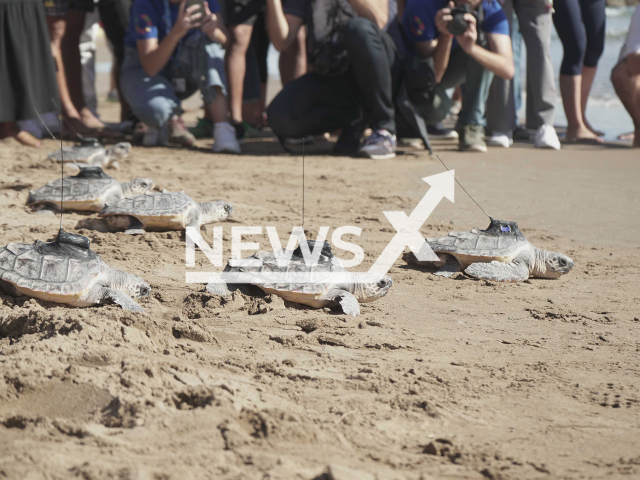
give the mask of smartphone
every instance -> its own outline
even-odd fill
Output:
[[[192,15],[200,12],[201,16],[197,21],[198,23],[202,21],[203,18],[205,13],[205,9],[204,4],[207,0],[186,0],[185,10],[192,6],[193,5],[199,5],[200,9],[196,9],[191,13]]]

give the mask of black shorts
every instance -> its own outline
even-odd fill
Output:
[[[113,52],[120,65],[124,60],[125,47],[124,42],[129,24],[129,17],[131,6],[134,0],[100,0],[97,6],[99,11],[101,21],[107,37],[113,47]]]
[[[265,8],[266,1],[254,0],[225,0],[224,5],[225,17],[227,25],[254,25],[257,17],[257,14]],[[254,12],[250,17],[241,19],[246,16],[243,12],[247,8]],[[241,17],[240,21],[236,20]]]
[[[95,6],[94,0],[44,0],[45,13],[49,16],[62,16],[66,14],[67,10],[76,10],[84,12],[92,12]]]

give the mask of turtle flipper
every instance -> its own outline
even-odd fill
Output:
[[[503,282],[516,282],[523,281],[529,278],[529,269],[524,262],[506,263],[495,261],[488,263],[473,263],[464,271],[469,275],[480,279]]]
[[[144,313],[144,309],[130,297],[121,291],[113,289],[101,287],[95,287],[87,296],[87,301],[99,304],[104,304],[111,303],[119,305],[125,310],[136,312]]]
[[[337,288],[332,288],[319,298],[322,300],[327,300],[335,302],[339,304],[345,314],[353,316],[358,316],[360,312],[359,302],[355,296],[349,292],[345,290]]]
[[[458,261],[454,256],[448,255],[446,259],[444,264],[435,272],[435,275],[446,277],[450,277],[455,274],[462,271],[461,265]]]
[[[232,292],[229,289],[227,285],[224,281],[213,281],[208,283],[206,287],[206,291],[215,295],[220,295],[222,296],[231,295]]]

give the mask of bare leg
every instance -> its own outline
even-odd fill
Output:
[[[280,54],[279,65],[280,74],[283,86],[284,86],[291,81],[296,79],[303,75],[307,72],[306,44],[306,35],[305,30],[301,28],[298,32],[296,39],[289,48]]]
[[[243,88],[245,72],[246,72],[246,54],[250,41],[253,27],[250,25],[238,25],[230,27],[231,44],[227,51],[226,58],[226,62],[230,103],[230,109],[231,117],[234,121],[241,122],[242,118]]]
[[[222,122],[228,121],[228,106],[227,97],[222,94],[220,87],[215,87],[216,95],[214,101],[210,104],[205,106],[205,118],[209,118],[213,123]]]
[[[56,66],[56,78],[59,90],[62,112],[67,118],[79,120],[80,116],[73,103],[70,97],[66,79],[65,70],[62,54],[62,40],[65,35],[66,27],[66,21],[64,16],[46,16],[51,42],[52,55]]]
[[[581,101],[583,122],[587,129],[598,136],[604,136],[604,132],[598,131],[591,126],[586,117],[586,110],[591,88],[597,72],[597,67],[591,67],[583,66],[582,71]]]
[[[633,144],[634,147],[640,148],[640,54],[636,53],[628,56],[613,69],[611,79],[617,94],[628,112],[632,118],[634,124],[635,132]]]
[[[130,106],[124,97],[121,90],[120,81],[120,65],[115,57],[113,60],[112,75],[115,76],[115,85],[118,92],[118,96],[121,106],[121,112],[120,117],[121,121],[126,120],[131,110]]]
[[[77,10],[69,10],[65,16],[66,26],[66,30],[61,44],[66,78],[69,94],[76,110],[79,114],[82,125],[81,129],[85,131],[88,129],[99,129],[104,128],[104,124],[97,119],[85,105],[82,89],[82,74],[81,59],[79,45],[79,40],[83,30],[85,21],[85,13]]]
[[[590,140],[596,143],[602,143],[603,141],[586,127],[583,121],[581,102],[582,82],[582,75],[566,75],[560,74],[560,87],[564,108],[568,123],[566,139],[570,141],[583,140]]]

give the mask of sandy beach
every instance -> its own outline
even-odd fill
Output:
[[[574,270],[558,280],[532,280],[511,284],[477,281],[460,273],[449,280],[398,259],[389,272],[395,283],[387,297],[363,306],[359,318],[330,311],[297,308],[275,297],[255,298],[237,293],[225,300],[206,293],[203,285],[185,283],[185,236],[178,232],[134,236],[74,229],[86,214],[64,214],[63,228],[90,237],[92,249],[111,265],[142,276],[152,287],[152,295],[140,301],[147,314],[132,314],[113,306],[78,309],[22,297],[0,297],[0,477],[11,479],[432,479],[637,478],[640,474],[640,288],[640,154],[620,143],[597,147],[564,145],[561,151],[539,151],[527,142],[481,154],[459,153],[454,142],[437,141],[434,149],[480,205],[494,218],[516,221],[534,246],[565,253],[575,260]],[[150,176],[160,189],[183,190],[197,201],[224,199],[235,205],[232,220],[223,224],[227,260],[231,226],[276,226],[283,242],[302,218],[302,156],[285,154],[273,139],[247,140],[243,156],[211,155],[211,140],[200,140],[194,150],[136,147],[111,175],[121,181]],[[310,147],[305,158],[305,231],[313,239],[321,226],[355,225],[363,230],[355,240],[366,252],[360,270],[367,270],[395,234],[383,211],[412,211],[430,187],[420,179],[445,171],[441,163],[424,151],[403,146],[396,160],[370,161],[329,156],[330,142]],[[24,206],[28,191],[60,176],[59,166],[45,159],[57,144],[47,139],[41,149],[24,148],[12,139],[0,141],[0,244],[54,240],[60,217],[33,213]],[[454,204],[444,198],[420,231],[431,237],[488,225],[488,219],[458,186]],[[117,106],[101,102],[100,113],[105,121],[117,121]],[[105,98],[105,75],[99,77],[100,99]],[[208,260],[198,253],[197,267],[206,270]],[[249,238],[269,247],[266,235]],[[198,112],[190,111],[185,118],[193,125]]]

